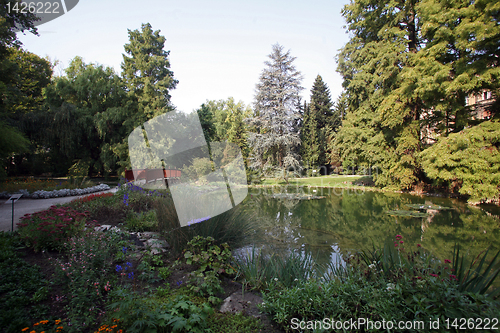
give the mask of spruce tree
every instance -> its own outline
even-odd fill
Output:
[[[286,172],[289,167],[299,167],[299,158],[296,152],[296,147],[301,143],[298,131],[298,121],[300,117],[299,108],[300,99],[299,94],[303,88],[300,84],[302,79],[301,73],[295,69],[293,62],[295,58],[290,55],[290,51],[284,51],[283,46],[274,44],[272,53],[268,56],[270,60],[265,62],[266,67],[260,75],[260,81],[257,85],[254,107],[254,115],[246,121],[257,131],[249,134],[249,143],[253,150],[252,161],[252,166],[261,169],[278,169],[282,171],[286,181],[287,179]]]

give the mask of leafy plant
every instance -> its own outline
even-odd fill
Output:
[[[213,270],[218,274],[221,273],[233,274],[235,271],[230,264],[231,257],[231,252],[227,243],[222,244],[219,246],[215,244],[214,238],[210,237],[195,236],[192,240],[188,242],[188,246],[184,254],[187,264],[193,264],[199,266],[198,271],[203,272],[208,269]]]
[[[127,332],[181,332],[185,331],[192,332],[207,332],[207,318],[214,311],[205,303],[200,308],[184,296],[178,296],[174,299],[168,302],[160,302],[153,298],[146,297],[123,289],[119,289],[113,292],[113,298],[116,300],[108,306],[113,319],[118,320],[119,326],[125,328]]]
[[[500,292],[500,288],[496,288],[490,292],[489,289],[500,273],[500,268],[494,269],[499,266],[497,260],[500,254],[500,250],[497,253],[487,266],[486,260],[489,250],[486,251],[481,258],[479,254],[466,269],[465,256],[460,256],[460,246],[457,244],[454,249],[454,254],[452,266],[455,273],[455,278],[459,285],[458,289],[461,291],[466,291],[481,294],[487,294],[492,297],[497,296]]]
[[[149,210],[151,211],[139,213],[131,212],[127,215],[127,218],[125,223],[125,227],[130,231],[151,231],[155,230],[158,224],[155,210]]]
[[[43,277],[38,266],[29,264],[20,257],[16,250],[21,244],[18,237],[14,235],[0,232],[0,296],[0,326],[6,332],[18,332],[25,327],[40,314],[35,307],[47,298],[48,290],[48,284]]]
[[[75,329],[84,330],[94,323],[99,315],[103,315],[97,305],[105,300],[105,296],[115,284],[116,279],[112,273],[117,268],[112,263],[119,248],[122,239],[120,234],[110,231],[105,233],[97,231],[90,231],[80,237],[74,237],[64,244],[64,248],[67,254],[67,259],[54,259],[57,280],[63,287],[68,295],[66,307],[67,315]]]

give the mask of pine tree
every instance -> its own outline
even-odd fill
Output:
[[[316,143],[312,146],[313,152],[312,156],[317,156],[311,166],[323,166],[328,163],[327,146],[329,134],[333,131],[337,131],[340,124],[340,117],[333,111],[329,88],[323,81],[321,76],[319,74],[315,80],[311,93],[310,111],[313,121],[316,125],[313,136]]]
[[[304,110],[303,123],[301,129],[301,139],[302,143],[301,148],[303,164],[309,169],[316,169],[320,164],[321,146],[320,148],[319,121],[320,115],[316,105],[304,103]]]
[[[262,71],[259,82],[256,87],[256,93],[254,107],[254,116],[248,119],[248,123],[256,128],[257,132],[250,133],[249,142],[253,150],[252,161],[252,166],[263,170],[268,168],[281,170],[286,180],[286,172],[289,167],[299,167],[299,158],[294,150],[300,143],[300,139],[297,126],[300,115],[298,108],[300,101],[299,92],[303,89],[300,85],[302,77],[300,72],[296,70],[293,64],[295,58],[290,55],[290,51],[284,52],[282,45],[274,44],[272,53],[268,56],[270,60],[265,62],[266,68]]]

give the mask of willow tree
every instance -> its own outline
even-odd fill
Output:
[[[256,86],[256,93],[254,105],[254,115],[246,120],[256,131],[249,133],[249,144],[252,149],[251,166],[263,170],[277,169],[282,171],[286,181],[287,169],[300,167],[299,158],[296,152],[296,148],[300,143],[298,127],[300,98],[299,94],[302,89],[301,84],[302,77],[293,64],[295,57],[291,56],[289,50],[285,52],[282,45],[276,44],[272,48],[272,53],[268,56],[270,60],[265,62],[266,67],[260,75],[260,81]]]

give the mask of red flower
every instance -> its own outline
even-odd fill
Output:
[[[445,259],[445,263],[451,263],[451,260],[447,259]]]
[[[421,244],[417,244],[417,247],[420,248],[421,246]]]
[[[436,274],[431,273],[430,275],[434,277],[438,277],[438,275]]]

